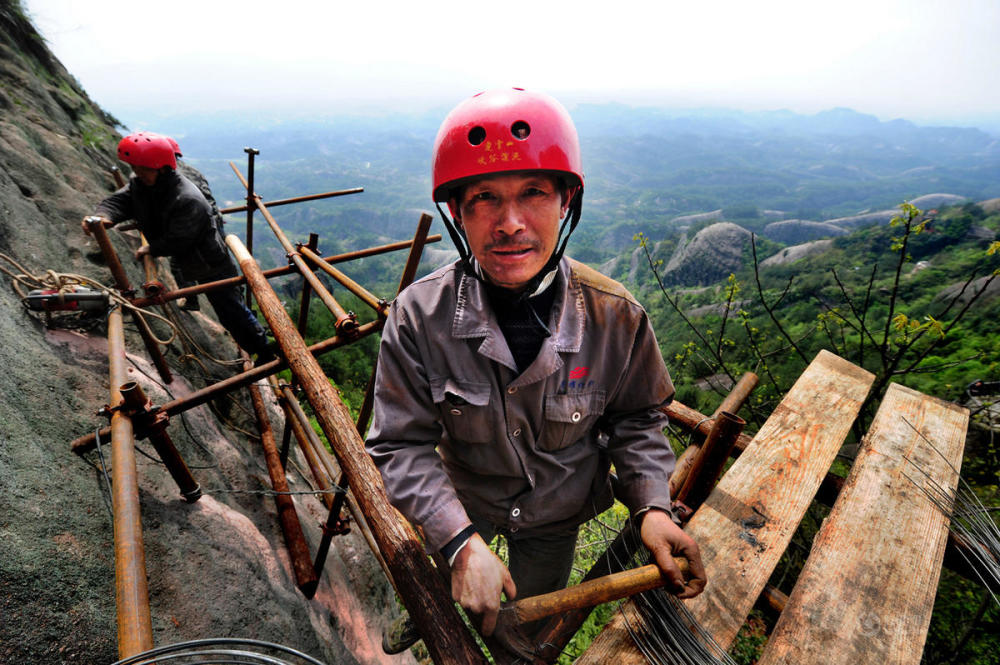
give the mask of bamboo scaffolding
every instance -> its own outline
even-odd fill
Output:
[[[112,408],[111,422],[112,498],[113,511],[118,650],[120,658],[127,658],[152,648],[153,642],[140,507],[132,421],[119,407],[123,401],[121,386],[128,384],[127,366],[121,309],[115,307],[108,316],[108,338],[110,401]]]
[[[386,497],[381,478],[367,454],[348,411],[298,334],[286,311],[242,242],[232,234],[225,240],[237,258],[258,303],[292,371],[296,375],[324,433],[336,452],[342,470],[355,488],[362,488],[355,496],[395,581],[405,580],[407,584],[397,584],[397,589],[415,622],[434,661],[440,665],[451,663],[486,663],[485,658],[464,626],[443,583],[434,571],[412,528],[399,518]]]

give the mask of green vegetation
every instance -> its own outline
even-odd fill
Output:
[[[700,289],[667,289],[658,281],[663,262],[647,235],[636,237],[650,269],[638,273],[632,287],[647,306],[678,389],[677,400],[710,414],[725,391],[709,387],[734,381],[746,371],[758,372],[762,380],[749,405],[751,428],[758,427],[819,349],[827,349],[873,372],[877,379],[854,430],[854,444],[865,431],[890,380],[935,396],[960,402],[966,397],[965,387],[977,379],[1000,379],[997,339],[1000,334],[1000,297],[980,295],[1000,274],[1000,214],[987,214],[976,205],[957,206],[927,217],[907,203],[889,225],[862,229],[835,240],[832,249],[805,262],[761,268],[754,261],[723,283]],[[1000,610],[980,586],[947,572],[942,577],[925,653],[925,663],[967,663],[984,665],[998,662],[996,639]],[[972,425],[961,473],[988,506],[1000,504],[1000,464],[995,433]],[[814,505],[771,581],[788,593],[826,510]],[[757,639],[764,634],[758,625],[748,624],[732,653],[743,663],[754,663]],[[850,458],[839,459],[834,472],[846,473]],[[699,316],[688,316],[691,311],[710,312]]]

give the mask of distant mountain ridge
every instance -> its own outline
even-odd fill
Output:
[[[820,222],[888,208],[928,192],[945,192],[975,200],[1000,197],[1000,139],[976,129],[920,126],[905,120],[880,121],[876,117],[847,109],[833,109],[809,116],[791,112],[681,111],[608,104],[583,104],[571,109],[580,133],[586,181],[584,217],[569,250],[584,261],[598,264],[632,245],[632,235],[641,230],[654,237],[674,227],[677,218],[743,205],[786,212],[786,217]],[[331,115],[312,119],[289,117],[169,116],[146,128],[176,135],[188,159],[207,174],[220,200],[237,200],[245,197],[227,162],[245,163],[244,145],[259,148],[257,190],[267,199],[355,186],[365,187],[363,195],[282,210],[282,221],[294,232],[326,232],[333,227],[349,246],[351,237],[378,231],[393,240],[411,235],[418,210],[433,210],[429,195],[431,150],[436,129],[445,111],[365,117]]]

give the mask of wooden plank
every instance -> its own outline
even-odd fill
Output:
[[[886,393],[841,494],[814,541],[812,551],[758,664],[763,665],[821,662],[829,665],[863,663],[892,665],[919,664],[931,616],[947,537],[947,520],[920,489],[926,481],[922,471],[941,486],[954,490],[962,457],[969,413],[965,409],[893,383]]]
[[[812,361],[686,527],[700,546],[708,577],[706,591],[686,603],[697,620],[724,648],[730,645],[764,587],[843,442],[874,380],[872,374],[824,350]],[[643,658],[631,640],[620,612],[576,663],[580,665],[643,663]]]

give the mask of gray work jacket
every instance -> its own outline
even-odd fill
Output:
[[[612,462],[626,494],[622,499],[632,511],[649,506],[669,508],[668,478],[674,467],[674,455],[662,432],[667,417],[657,409],[671,400],[674,390],[645,311],[622,285],[575,261],[564,258],[559,267],[556,296],[548,323],[551,332],[533,363],[520,374],[481,284],[453,263],[406,288],[393,303],[383,334],[378,360],[373,423],[366,446],[383,477],[390,500],[409,520],[423,527],[429,549],[437,550],[469,524],[469,512],[500,527],[526,533],[574,527],[611,505],[608,469]]]

